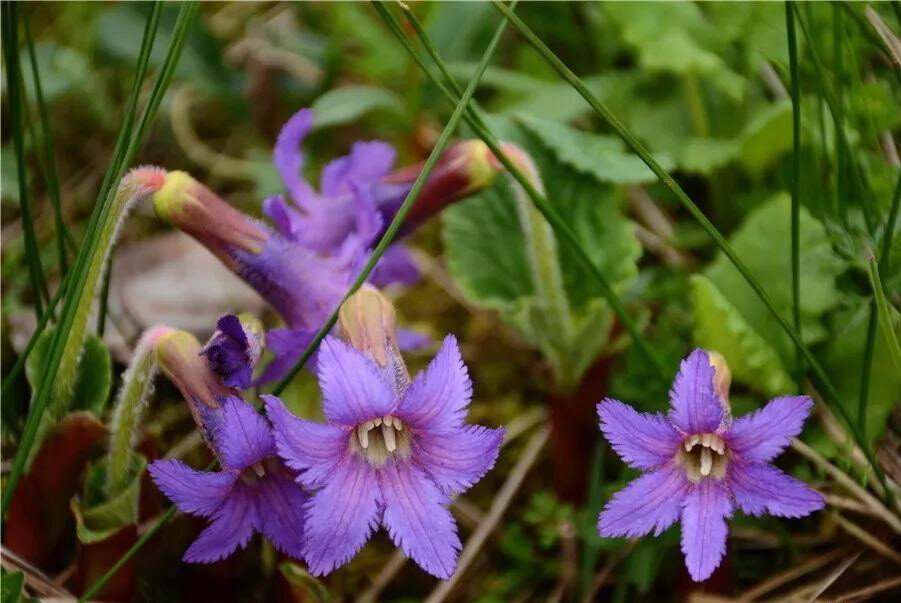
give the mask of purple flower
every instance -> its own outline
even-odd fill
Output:
[[[217,330],[201,352],[207,359],[211,370],[220,378],[224,385],[240,389],[248,389],[251,384],[252,371],[262,352],[262,341],[259,334],[261,327],[254,319],[254,333],[246,332],[248,318],[243,325],[236,315],[224,315],[217,322]]]
[[[200,430],[222,467],[218,472],[197,471],[174,459],[154,461],[148,468],[156,485],[183,512],[211,519],[210,524],[184,554],[184,560],[190,562],[213,562],[228,556],[237,549],[245,547],[255,530],[266,536],[277,549],[295,558],[300,558],[303,533],[303,507],[309,496],[294,482],[292,473],[275,454],[275,445],[269,424],[254,408],[241,399],[237,387],[225,387],[218,369],[225,368],[224,374],[233,377],[248,374],[253,355],[237,353],[254,347],[255,336],[233,317],[223,317],[219,322],[219,330],[201,353],[200,343],[188,333],[174,330],[161,338],[157,345],[157,357],[162,370],[182,392]],[[213,361],[212,357],[227,360],[222,362]],[[243,357],[248,364],[240,365]]]
[[[296,418],[273,396],[264,396],[268,415],[273,424],[278,453],[290,467],[299,471],[298,482],[316,491],[307,503],[303,554],[313,575],[323,575],[351,560],[381,523],[397,545],[426,571],[442,579],[453,574],[460,545],[455,522],[448,509],[451,494],[464,491],[478,481],[494,465],[504,431],[463,423],[471,395],[471,382],[454,338],[449,335],[427,369],[410,382],[402,362],[398,362],[391,344],[381,356],[367,356],[334,337],[327,337],[320,348],[318,373],[327,423],[323,424]],[[380,325],[370,332],[384,332]]]
[[[612,497],[600,514],[598,528],[601,535],[636,537],[652,532],[657,535],[682,518],[682,548],[689,573],[696,582],[707,579],[720,563],[726,548],[727,522],[735,507],[751,515],[769,514],[785,517],[801,517],[824,507],[822,495],[770,464],[800,432],[813,403],[806,395],[774,398],[763,408],[732,422],[727,399],[728,378],[721,375],[728,370],[720,359],[698,348],[683,361],[670,393],[671,409],[667,415],[641,413],[616,400],[606,399],[598,405],[602,433],[627,464],[646,472]]]

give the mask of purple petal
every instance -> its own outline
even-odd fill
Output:
[[[237,477],[233,472],[203,472],[192,469],[177,459],[167,459],[153,462],[147,467],[156,486],[176,505],[179,510],[185,513],[207,517],[213,514],[222,504],[230,492]]]
[[[264,199],[262,210],[264,215],[270,219],[283,236],[289,239],[293,240],[297,237],[297,233],[302,230],[304,222],[304,217],[298,212],[287,205],[282,195],[276,195]]]
[[[319,350],[318,378],[323,395],[323,409],[330,422],[353,425],[388,414],[394,405],[395,395],[393,391],[383,378],[375,362],[334,336],[324,338]]]
[[[457,533],[456,524],[447,507],[450,499],[425,474],[409,464],[389,463],[378,473],[385,504],[383,522],[395,544],[427,572],[441,579],[449,578],[455,569],[457,556],[461,546]]]
[[[393,284],[411,285],[421,281],[421,274],[413,259],[408,248],[400,244],[396,244],[389,247],[379,260],[370,276],[369,281],[378,288]]]
[[[707,579],[718,566],[725,553],[728,530],[726,520],[731,514],[732,508],[728,492],[723,481],[707,477],[693,487],[685,500],[682,515],[682,549],[687,567],[692,578],[699,582]]]
[[[422,433],[413,439],[413,459],[432,479],[442,489],[451,493],[463,492],[477,482],[494,466],[504,434],[504,429],[489,429],[481,426],[473,425],[446,433],[438,434]]]
[[[708,355],[704,350],[695,349],[681,364],[670,393],[671,409],[669,413],[669,419],[677,428],[689,434],[714,432],[724,419],[724,409],[721,401],[713,386],[714,368],[710,363]]]
[[[471,399],[472,386],[467,369],[462,359],[455,337],[449,334],[445,339],[440,350],[425,370],[419,373],[405,393],[395,414],[402,419],[416,428],[434,432],[450,430],[461,426]]]
[[[643,469],[651,469],[672,460],[680,444],[680,436],[663,415],[639,413],[630,406],[613,399],[605,399],[596,407],[601,420],[600,428],[607,440],[623,460],[632,467]]]
[[[297,112],[283,125],[276,142],[273,153],[273,161],[293,201],[305,209],[313,208],[318,199],[312,188],[302,177],[301,173],[303,162],[303,156],[300,150],[301,142],[313,126],[313,112],[309,109],[302,109]]]
[[[297,479],[310,488],[323,486],[347,455],[349,448],[349,431],[345,428],[304,420],[293,415],[276,396],[264,395],[268,417],[273,425],[273,431],[278,453],[288,466],[302,472]]]
[[[352,182],[362,185],[371,183],[381,179],[391,170],[395,160],[395,151],[389,144],[379,141],[364,141],[353,144],[350,154],[331,161],[322,171],[320,187],[323,196],[333,197],[350,191]]]
[[[377,210],[369,185],[360,185],[354,182],[352,188],[354,203],[354,231],[347,234],[354,234],[358,239],[361,246],[368,248],[383,227],[383,218]]]
[[[334,473],[325,486],[311,497],[306,506],[305,536],[303,554],[311,573],[316,576],[324,575],[349,561],[363,546],[377,526],[381,500],[379,484],[374,471],[368,464],[348,458]]]
[[[254,494],[247,485],[237,481],[229,496],[213,517],[210,524],[187,550],[183,557],[183,561],[197,563],[211,563],[227,557],[238,548],[242,548],[246,546],[258,521],[255,509]]]
[[[239,398],[232,397],[225,400],[221,408],[221,420],[213,431],[213,440],[223,465],[229,468],[242,470],[274,454],[275,446],[269,424],[254,408]]]
[[[791,438],[797,436],[802,431],[803,425],[813,405],[811,399],[806,396],[788,396],[775,398],[762,408],[735,420],[724,436],[728,446],[732,452],[749,461],[764,462],[771,460],[780,454],[789,445]]]
[[[280,473],[277,468],[267,467],[267,473],[255,486],[259,529],[278,550],[296,559],[302,559],[302,551],[304,528],[303,506],[308,501],[308,496],[299,485]]]
[[[629,537],[642,536],[652,531],[656,537],[677,520],[681,512],[683,499],[690,489],[690,485],[682,469],[673,463],[638,477],[620,491],[606,504],[599,517],[598,528],[600,535],[607,537],[625,536]]]
[[[823,497],[804,483],[789,476],[769,464],[732,462],[729,467],[727,478],[732,495],[737,505],[743,512],[753,515],[761,515],[765,512],[781,517],[802,517],[826,506]]]
[[[315,336],[316,331],[304,329],[295,330],[289,329],[276,328],[269,330],[266,334],[266,348],[275,355],[258,378],[255,384],[265,384],[283,378],[293,368]],[[305,366],[312,369],[316,366],[316,353],[307,362]]]

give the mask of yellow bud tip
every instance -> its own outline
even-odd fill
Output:
[[[499,170],[492,154],[486,144],[480,140],[473,139],[459,142],[456,146],[460,153],[465,158],[468,171],[468,182],[471,190],[478,190],[490,185]]]
[[[714,380],[714,388],[725,403],[728,405],[731,382],[731,371],[723,355],[714,351],[706,350],[710,365],[715,369]]]
[[[163,174],[162,182],[153,197],[154,208],[159,217],[169,222],[176,222],[179,215],[179,210],[183,208],[185,204],[197,199],[192,190],[196,182],[188,173],[181,171],[173,171]]]
[[[368,355],[383,368],[387,365],[390,346],[397,350],[396,327],[396,315],[393,305],[377,289],[365,284],[343,304],[339,312],[339,323],[344,339],[353,347]]]

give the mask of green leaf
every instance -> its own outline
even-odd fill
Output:
[[[19,603],[22,599],[22,592],[24,584],[24,576],[23,572],[6,572],[4,569],[0,586],[0,603]]]
[[[343,124],[354,121],[366,113],[379,109],[389,110],[395,113],[402,113],[404,105],[402,99],[387,89],[369,86],[347,86],[331,90],[322,95],[314,102],[312,107],[315,117],[315,128],[320,129]]]
[[[74,388],[70,399],[62,403],[68,410],[89,410],[99,415],[105,405],[110,393],[112,380],[111,359],[109,351],[104,342],[96,334],[90,334],[86,339],[81,354]],[[37,380],[41,377],[46,361],[46,357],[53,334],[53,329],[47,329],[39,338],[25,364],[26,376],[33,392],[37,390]]]
[[[87,544],[104,540],[123,528],[137,522],[141,477],[146,466],[146,461],[143,456],[137,453],[132,453],[131,465],[129,469],[129,475],[122,490],[112,493],[108,497],[104,492],[104,486],[107,480],[107,459],[103,459],[90,469],[85,487],[84,501],[75,496],[70,502],[71,509],[76,519],[76,534],[81,542]]]
[[[861,299],[855,308],[836,314],[832,324],[832,336],[823,356],[823,364],[833,379],[851,416],[856,416],[859,397],[870,305],[869,300]],[[894,368],[885,331],[879,328],[876,335],[869,388],[869,400],[867,408],[866,435],[871,442],[877,440],[884,433],[889,417],[901,398],[901,372]],[[901,315],[889,305],[892,329],[896,335],[901,327]]]
[[[793,142],[792,129],[792,105],[790,100],[784,100],[768,106],[748,123],[742,133],[739,140],[740,148],[740,159],[747,168],[754,172],[759,172],[777,160],[784,153],[792,149]]]
[[[885,295],[877,264],[875,258],[871,257],[868,262],[870,282],[872,288],[877,310],[878,324],[891,359],[893,368],[896,374],[901,374],[901,350],[893,323],[889,305]]]
[[[679,156],[679,166],[687,172],[708,175],[730,163],[738,154],[741,148],[741,143],[733,139],[709,138],[693,137],[688,139]]]
[[[654,3],[653,10],[641,3],[619,2],[604,4],[604,11],[618,27],[624,41],[637,50],[640,62],[650,71],[667,71],[680,75],[697,74],[706,76],[725,93],[737,100],[743,96],[746,81],[731,69],[720,57],[725,50],[723,41],[716,28],[707,20],[699,7],[691,3]]]
[[[748,268],[769,294],[778,310],[785,316],[790,316],[792,307],[790,213],[790,201],[788,193],[779,193],[749,213],[744,222],[729,239],[736,254],[744,260]],[[824,226],[802,206],[799,227],[801,310],[803,340],[808,344],[822,341],[828,334],[821,321],[825,313],[836,308],[843,299],[836,286],[836,277],[846,269],[846,263],[834,253]],[[706,271],[706,275],[722,295],[738,312],[748,325],[752,325],[757,334],[775,350],[787,367],[794,361],[794,345],[768,309],[726,257],[720,252],[714,262]]]
[[[593,176],[600,181],[627,185],[644,184],[656,181],[656,176],[639,157],[626,151],[621,140],[617,137],[600,135],[578,130],[563,124],[522,114],[519,119],[525,127],[541,141],[556,157],[559,161],[586,175]],[[674,165],[672,159],[664,155],[654,157],[667,169],[672,169]]]
[[[694,340],[696,345],[722,354],[731,369],[733,380],[769,396],[774,396],[792,389],[792,381],[777,353],[753,328],[717,289],[711,281],[702,275],[694,275],[690,278],[694,308]]]
[[[613,315],[597,284],[567,246],[557,244],[553,233],[543,218],[506,179],[499,179],[493,187],[444,211],[443,234],[450,268],[468,297],[477,305],[494,309],[530,343],[541,350],[551,367],[558,387],[565,389],[576,384],[586,369],[607,344]],[[573,228],[590,256],[617,290],[623,290],[637,275],[636,263],[641,251],[632,223],[622,215],[612,188],[562,162],[539,138],[508,120],[495,118],[490,128],[501,138],[518,144],[531,155],[540,174],[549,201]]]

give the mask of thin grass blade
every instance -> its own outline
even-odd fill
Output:
[[[800,336],[802,332],[801,314],[800,267],[800,167],[801,103],[797,43],[793,11],[790,2],[785,2],[785,12],[790,69],[792,110],[793,152],[792,152],[791,215],[791,248],[793,319],[795,329]],[[798,393],[804,392],[804,365],[803,354],[800,347],[796,345],[795,366],[795,376]]]

